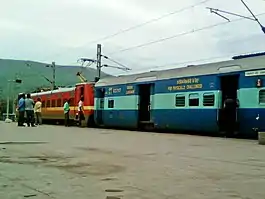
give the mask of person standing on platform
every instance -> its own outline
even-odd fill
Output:
[[[25,94],[21,94],[18,102],[18,126],[20,127],[24,127],[24,122],[25,118],[24,120],[25,114]]]
[[[66,100],[64,104],[64,108],[65,122],[65,126],[68,127],[69,127],[69,119],[70,105],[69,107],[70,100]]]
[[[34,103],[33,99],[32,99],[30,94],[27,94],[27,98],[25,100],[25,108],[27,120],[27,123],[28,127],[35,127],[34,116]]]
[[[85,120],[84,111],[84,103],[83,105],[84,101],[84,97],[82,96],[78,104],[78,110],[79,120],[79,124],[80,128],[82,125],[82,121]]]
[[[36,125],[41,125],[42,123],[42,113],[41,115],[42,108],[42,103],[40,98],[38,98],[36,103],[34,107],[34,110],[36,118]]]
[[[237,109],[239,106],[239,100],[237,99],[231,98],[233,97],[226,96],[224,103],[225,122],[225,126],[226,134],[229,135],[233,135],[237,129],[236,127],[237,121]]]

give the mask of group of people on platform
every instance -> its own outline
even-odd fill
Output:
[[[27,97],[25,94],[21,94],[19,97],[18,106],[18,126],[22,127],[25,126],[24,123],[27,123],[27,126],[30,127],[36,127],[36,125],[41,125],[42,123],[41,111],[42,105],[41,100],[42,99],[38,98],[36,104],[32,99],[30,94],[27,94]],[[25,116],[26,114],[26,118]]]
[[[26,94],[21,94],[19,97],[18,105],[17,110],[18,108],[18,126],[22,127],[26,125],[23,124],[26,123],[28,127],[35,127],[42,124],[42,103],[40,98],[38,98],[36,103],[35,103],[30,94],[24,95]],[[78,104],[78,116],[79,126],[81,126],[83,120],[85,120],[84,111],[84,97],[81,97],[81,98]],[[67,100],[66,100],[63,107],[64,111],[64,122],[66,127],[69,127],[70,123],[69,121],[70,105],[70,99],[69,99]]]
[[[84,97],[81,97],[79,102],[78,105],[78,123],[80,127],[82,125],[82,121],[85,120],[84,111]],[[64,123],[66,127],[69,127],[69,121],[70,105],[71,101],[70,101],[71,99],[67,100],[66,100],[65,104],[64,102],[64,108],[63,106],[64,112],[64,117],[65,115]]]

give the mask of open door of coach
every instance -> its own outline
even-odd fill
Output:
[[[238,92],[239,80],[239,76],[240,75],[236,74],[234,75],[230,75],[220,76],[220,92],[221,90],[220,97],[220,103],[218,119],[219,127],[220,131],[228,133],[233,133],[237,131],[238,131],[239,127],[238,114],[238,108],[236,104],[238,104]]]
[[[143,128],[147,130],[153,128],[153,124],[151,120],[151,103],[152,101],[151,96],[154,88],[154,84],[142,84],[138,85],[138,124],[139,128]]]

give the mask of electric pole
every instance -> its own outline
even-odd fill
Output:
[[[52,86],[53,88],[54,91],[56,87],[55,81],[56,83],[56,69],[55,62],[52,62],[53,76],[53,82],[52,80],[53,84]]]
[[[101,76],[101,66],[102,68],[101,63],[101,55],[102,57],[101,52],[101,44],[97,44],[97,75],[96,80],[99,80]]]
[[[56,67],[55,62],[51,62],[53,63],[50,65],[46,65],[46,67],[51,67],[52,69],[52,81],[51,82],[52,86],[52,90],[55,90],[56,88]]]
[[[103,67],[107,67],[114,68],[127,71],[131,69],[120,63],[102,54],[101,44],[97,44],[97,60],[86,58],[84,58],[78,59],[82,61],[82,67],[85,62],[90,62],[90,65],[96,62],[97,66],[97,76],[95,78],[95,82],[99,81],[101,77],[101,68]],[[115,63],[116,64],[121,65],[119,66],[115,66],[105,65],[107,64],[102,65],[101,60],[102,57],[110,61]]]

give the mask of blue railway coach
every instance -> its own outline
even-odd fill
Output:
[[[235,125],[239,133],[246,136],[253,136],[255,133],[252,128],[258,128],[265,131],[265,89],[263,82],[265,79],[265,52],[253,55],[245,55],[233,57],[233,60],[221,62],[199,65],[161,71],[154,71],[146,73],[115,77],[110,77],[104,78],[98,81],[95,86],[95,122],[106,127],[133,128],[146,128],[165,129],[179,131],[199,131],[211,133],[216,133],[220,132],[225,124],[221,121],[225,117],[222,110],[225,98],[228,95],[239,100],[239,107],[235,109]]]

